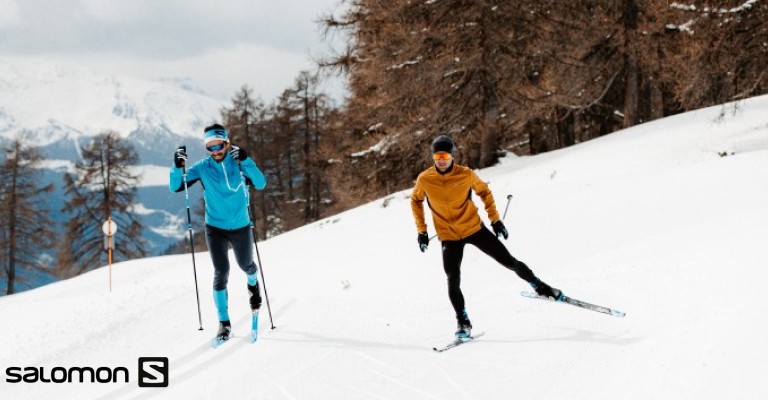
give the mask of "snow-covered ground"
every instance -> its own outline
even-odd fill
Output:
[[[645,124],[567,149],[534,157],[508,158],[496,167],[478,171],[494,191],[501,212],[508,194],[514,194],[506,220],[511,236],[505,245],[545,280],[573,297],[622,309],[628,316],[617,318],[568,306],[523,298],[517,293],[528,288],[524,282],[470,246],[463,262],[463,287],[474,330],[487,332],[483,338],[437,355],[431,347],[449,342],[456,324],[447,296],[439,246],[435,244],[424,254],[419,252],[406,190],[259,244],[276,329],[271,330],[266,306],[262,313],[261,337],[256,344],[248,344],[249,315],[244,275],[234,267],[230,277],[230,312],[237,337],[219,349],[208,347],[217,324],[211,293],[212,270],[208,254],[195,254],[204,330],[199,332],[191,254],[162,257],[113,264],[111,294],[108,267],[31,291],[0,298],[0,399],[505,399],[768,399],[768,339],[768,304],[763,300],[768,276],[768,95],[731,107],[716,107]],[[87,367],[128,368],[129,383],[8,383],[8,367],[52,368]],[[169,357],[170,380],[168,388],[139,388],[138,357]]]

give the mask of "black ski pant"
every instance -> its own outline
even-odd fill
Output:
[[[442,241],[442,252],[444,268],[447,278],[449,298],[458,317],[465,310],[465,301],[460,287],[461,275],[460,271],[465,245],[472,244],[484,253],[490,256],[505,267],[513,271],[523,280],[530,282],[537,279],[530,268],[524,263],[514,258],[500,240],[488,229],[483,225],[479,231],[463,239],[455,241]]]
[[[226,289],[228,281],[230,266],[228,255],[229,244],[231,245],[236,260],[240,268],[248,275],[254,275],[257,271],[257,266],[253,259],[253,234],[249,225],[235,230],[226,230],[217,228],[206,224],[205,229],[206,240],[214,268],[214,275],[213,286],[214,290],[218,291]]]

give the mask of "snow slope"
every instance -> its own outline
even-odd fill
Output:
[[[573,297],[626,310],[626,318],[617,318],[562,305],[526,299],[517,294],[528,285],[475,249],[468,246],[463,263],[463,289],[475,331],[486,331],[484,338],[439,355],[430,349],[451,339],[455,324],[446,291],[439,247],[436,243],[424,254],[419,253],[406,190],[259,244],[276,328],[272,330],[264,307],[260,338],[254,346],[247,342],[248,310],[244,275],[234,267],[230,277],[230,312],[237,337],[219,349],[208,348],[217,323],[211,299],[211,266],[207,253],[195,254],[204,330],[199,332],[191,254],[122,262],[112,266],[113,291],[108,291],[109,269],[101,268],[77,278],[0,299],[0,375],[10,367],[128,367],[130,383],[0,383],[0,399],[70,399],[510,399],[738,399],[767,398],[768,306],[763,299],[767,277],[768,171],[768,95],[733,107],[715,107],[649,123],[566,149],[534,157],[506,158],[499,166],[478,172],[490,184],[502,213],[507,193],[514,195],[506,220],[511,236],[505,245],[544,279]],[[169,357],[170,381],[168,388],[138,388],[138,357]]]

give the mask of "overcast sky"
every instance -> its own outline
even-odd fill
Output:
[[[190,78],[209,95],[228,100],[245,83],[266,101],[271,101],[292,84],[301,70],[315,71],[313,58],[330,52],[330,43],[322,38],[319,25],[315,22],[320,16],[338,9],[341,0],[8,0],[0,0],[0,57],[29,57],[46,62],[74,62],[87,65],[100,72],[154,79],[161,78]],[[340,91],[341,83],[331,83],[329,91]]]

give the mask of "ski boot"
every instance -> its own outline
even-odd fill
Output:
[[[217,348],[229,340],[231,336],[231,330],[232,330],[230,321],[220,321],[219,329],[215,337],[211,340],[211,345],[213,348]]]
[[[262,304],[262,298],[260,293],[259,285],[257,281],[256,285],[248,285],[248,291],[250,295],[249,300],[250,306],[253,313],[258,312]]]
[[[224,342],[230,339],[232,329],[230,321],[220,321],[219,328],[215,339],[220,342]]]
[[[537,278],[536,280],[529,282],[530,285],[538,295],[543,297],[550,298],[555,301],[559,301],[562,299],[563,295],[562,291],[558,289],[552,287]]]
[[[471,336],[472,325],[469,319],[466,311],[462,311],[461,315],[457,315],[457,330],[455,333],[456,338],[461,339],[465,339]]]

